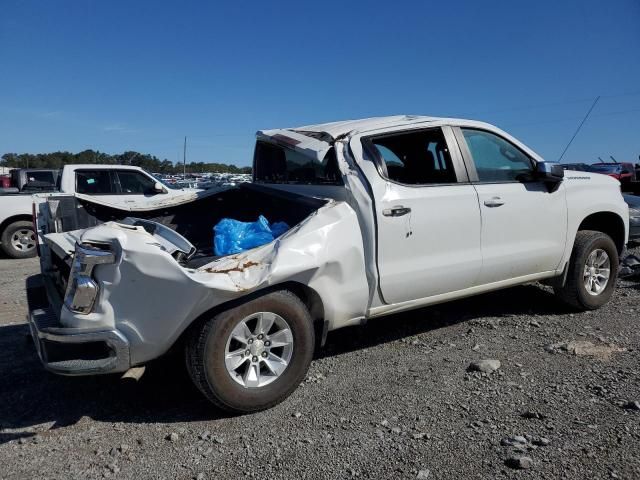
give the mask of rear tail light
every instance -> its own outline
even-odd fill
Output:
[[[93,270],[96,265],[105,264],[113,264],[115,261],[115,254],[109,249],[103,249],[84,244],[76,243],[75,253],[65,295],[65,304],[72,312],[82,314],[87,314],[92,311],[96,300],[99,294],[99,285],[92,277]]]
[[[40,257],[41,256],[39,240],[39,235],[37,226],[36,205],[34,201],[32,204],[32,219],[33,227],[35,238],[36,251],[38,256]]]

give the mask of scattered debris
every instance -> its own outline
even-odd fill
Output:
[[[564,352],[578,356],[586,356],[595,357],[604,360],[609,360],[613,353],[626,351],[626,349],[608,344],[595,345],[594,343],[587,341],[577,341],[573,341],[556,343],[547,345],[543,348],[549,353],[559,353]]]

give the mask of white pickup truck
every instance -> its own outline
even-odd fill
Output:
[[[597,309],[610,299],[616,283],[619,259],[628,237],[628,210],[616,180],[602,175],[568,171],[548,163],[515,138],[489,124],[466,120],[413,116],[396,116],[258,132],[254,158],[254,181],[186,204],[125,212],[72,197],[51,199],[38,205],[38,225],[42,248],[42,278],[29,280],[30,324],[41,361],[51,371],[68,375],[124,372],[142,366],[173,349],[183,349],[191,379],[212,403],[229,411],[246,412],[269,408],[286,398],[304,378],[316,347],[323,344],[328,331],[402,311],[534,281],[549,281],[560,298],[578,310]],[[225,216],[249,222],[261,214],[292,227],[273,242],[238,254],[217,257],[212,254],[212,227]]]
[[[152,204],[160,198],[166,199],[186,196],[193,199],[193,191],[177,189],[161,183],[142,169],[134,166],[90,164],[86,165],[65,165],[59,177],[57,188],[60,193],[75,193],[80,197],[89,198],[116,206],[125,206],[129,204]],[[32,193],[10,193],[0,195],[0,246],[5,254],[12,258],[28,258],[36,255],[36,238],[33,226],[33,206]],[[46,171],[53,178],[51,171]]]

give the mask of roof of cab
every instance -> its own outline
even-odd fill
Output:
[[[361,119],[340,121],[321,124],[303,126],[287,129],[300,132],[323,132],[328,134],[335,139],[335,138],[353,131],[363,132],[387,126],[420,123],[441,120],[439,117],[435,117],[412,115],[397,115],[393,116],[376,117]]]

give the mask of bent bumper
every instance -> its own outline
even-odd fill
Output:
[[[47,370],[64,375],[88,375],[124,372],[130,368],[129,341],[117,330],[86,331],[86,329],[68,328],[61,326],[55,309],[49,304],[44,276],[40,275],[27,278],[27,296],[29,308],[28,318],[30,329],[39,358]]]

